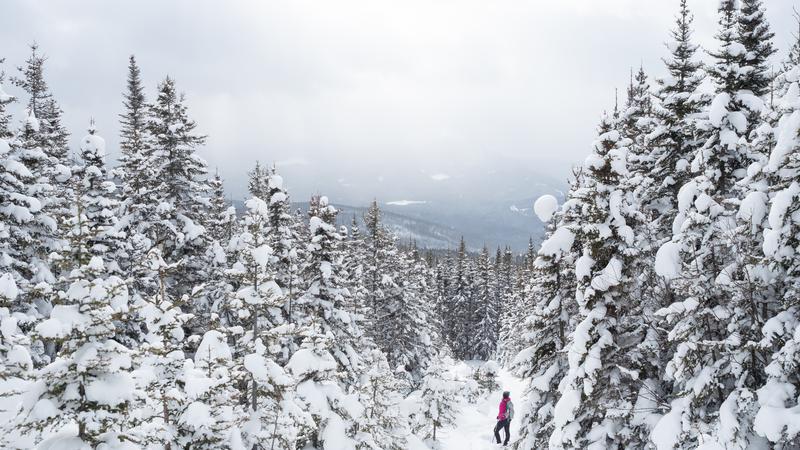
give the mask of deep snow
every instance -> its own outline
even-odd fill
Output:
[[[500,369],[498,381],[500,388],[473,404],[465,404],[461,412],[457,417],[455,426],[441,431],[441,450],[478,450],[504,448],[495,443],[493,433],[499,404],[504,390],[510,391],[515,410],[515,414],[511,426],[511,438],[508,449],[517,438],[516,434],[520,427],[521,410],[523,403],[522,396],[524,388],[524,381],[512,375],[505,369]],[[505,437],[502,430],[501,437]]]

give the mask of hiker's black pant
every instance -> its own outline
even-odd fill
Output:
[[[494,435],[498,444],[501,443],[500,431],[501,427],[505,433],[505,438],[504,445],[508,444],[510,436],[510,421],[508,418],[503,420],[498,420],[496,425],[494,429]]]

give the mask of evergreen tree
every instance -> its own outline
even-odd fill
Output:
[[[269,244],[269,206],[261,199],[254,197],[244,203],[247,209],[231,242],[230,268],[226,272],[232,290],[228,300],[218,307],[221,320],[233,334],[234,354],[237,361],[233,370],[243,399],[246,424],[243,428],[244,440],[254,445],[265,442],[288,448],[294,447],[304,431],[312,427],[311,419],[297,402],[293,394],[297,382],[278,362],[288,360],[295,348],[296,329],[293,324],[287,324],[282,309],[285,302],[284,293],[276,282],[275,264],[277,258]]]
[[[459,411],[459,398],[467,394],[465,384],[461,381],[454,378],[448,371],[447,367],[452,361],[447,359],[432,363],[426,370],[420,390],[422,399],[422,409],[423,423],[420,430],[425,436],[435,442],[437,438],[437,432],[443,428],[454,424],[456,416]]]
[[[256,341],[265,333],[284,323],[284,317],[280,308],[283,302],[283,292],[275,281],[274,261],[275,257],[269,244],[268,230],[269,210],[267,204],[256,196],[245,202],[247,210],[241,221],[239,234],[234,237],[232,246],[235,258],[231,260],[232,266],[227,271],[233,291],[230,299],[221,309],[222,320],[229,326],[239,326],[245,335],[236,344],[238,353],[241,347],[252,353]],[[253,381],[250,397],[254,410],[258,404],[258,385]],[[288,349],[284,349],[283,359],[288,358]]]
[[[0,277],[0,323],[3,327],[3,331],[0,335],[0,355],[4,362],[0,367],[0,380],[12,383],[16,380],[30,380],[34,374],[33,361],[30,354],[30,337],[20,327],[22,321],[18,313],[14,313],[12,308],[16,305],[16,298],[21,293],[11,273],[3,273]],[[20,394],[19,390],[6,387],[0,398]],[[4,438],[0,438],[0,443],[5,443]]]
[[[311,326],[333,339],[328,350],[338,364],[338,371],[344,375],[343,383],[345,387],[356,385],[362,372],[361,361],[357,349],[359,340],[363,343],[362,334],[357,315],[352,314],[350,294],[346,287],[345,275],[342,270],[344,253],[341,248],[342,237],[335,227],[336,209],[329,204],[327,197],[320,197],[317,215],[310,218],[309,229],[311,237],[307,247],[307,255],[304,265],[303,273],[307,288],[298,301],[298,313],[301,325]]]
[[[204,228],[205,208],[207,201],[207,185],[204,180],[207,171],[205,162],[194,151],[205,142],[205,137],[195,133],[196,123],[189,118],[183,96],[178,94],[173,80],[168,77],[159,86],[158,96],[154,104],[149,107],[147,130],[151,137],[152,153],[147,163],[153,170],[149,188],[152,205],[156,206],[146,232],[153,244],[162,248],[165,259],[169,262],[185,261],[173,276],[172,284],[182,295],[202,281],[202,263],[207,241]]]
[[[401,450],[407,448],[407,437],[411,432],[406,419],[400,411],[401,403],[403,399],[401,392],[402,384],[392,373],[384,354],[376,349],[364,353],[363,361],[365,369],[358,387],[358,393],[361,404],[365,406],[365,411],[358,424],[357,449],[366,449],[379,448],[389,450]]]
[[[697,46],[691,42],[693,17],[688,9],[686,0],[681,0],[675,28],[671,32],[671,41],[666,45],[670,50],[670,57],[663,60],[669,75],[657,80],[658,86],[656,95],[659,100],[654,106],[657,123],[651,142],[653,157],[652,179],[657,181],[649,195],[651,208],[667,212],[660,214],[655,214],[654,221],[657,227],[657,237],[671,236],[673,212],[676,208],[676,202],[678,191],[691,177],[690,163],[696,150],[702,145],[697,136],[695,119],[703,103],[703,98],[696,93],[703,78],[700,62],[694,60]]]
[[[478,258],[476,284],[476,317],[478,321],[477,328],[471,331],[477,335],[471,352],[475,359],[487,360],[493,357],[497,349],[500,315],[499,304],[495,295],[497,289],[495,277],[491,269],[491,263],[488,249],[485,245]]]
[[[138,297],[133,307],[143,324],[144,332],[141,345],[136,356],[138,369],[144,394],[138,406],[138,416],[133,432],[140,443],[167,449],[178,448],[184,445],[186,437],[190,432],[182,424],[181,419],[189,402],[185,388],[184,371],[186,360],[182,347],[185,337],[184,326],[192,316],[181,311],[181,305],[186,301],[186,297],[176,299],[168,287],[167,282],[170,272],[176,270],[178,263],[167,264],[156,247],[147,254],[146,265],[153,284],[157,286],[155,295]]]
[[[150,148],[148,141],[147,119],[148,109],[142,83],[140,70],[133,55],[129,57],[128,73],[126,91],[123,95],[123,104],[125,111],[120,117],[120,146],[121,154],[119,158],[120,165],[115,172],[121,181],[120,188],[123,203],[122,208],[123,212],[128,218],[127,228],[137,225],[139,221],[146,219],[152,206],[150,198],[152,185],[152,181],[155,176],[152,172]],[[129,229],[129,233],[135,232]]]
[[[70,244],[67,251],[71,264],[79,266],[87,264],[91,258],[96,256],[102,258],[109,272],[119,274],[120,270],[117,259],[120,255],[121,243],[114,230],[117,220],[116,186],[109,178],[105,165],[105,140],[98,135],[92,121],[87,135],[82,139],[80,150],[80,160],[72,169],[71,191],[75,197],[70,203],[70,212],[64,222],[65,233],[64,240]]]
[[[688,446],[702,441],[703,435],[714,429],[736,429],[719,436],[721,444],[733,448],[747,446],[752,434],[752,412],[755,402],[752,387],[762,369],[756,354],[746,349],[746,343],[758,324],[734,280],[746,278],[746,266],[737,264],[737,250],[729,245],[736,240],[735,205],[739,203],[736,183],[742,179],[749,164],[739,138],[746,135],[752,104],[750,91],[740,91],[745,84],[743,67],[748,65],[736,34],[736,9],[733,1],[723,1],[720,7],[719,51],[712,53],[715,61],[710,71],[718,90],[708,110],[708,123],[704,132],[705,144],[697,151],[691,167],[697,175],[683,186],[678,193],[678,212],[673,225],[673,240],[661,247],[656,263],[661,275],[670,277],[676,296],[674,304],[655,312],[666,320],[673,349],[664,377],[673,383],[671,409],[660,424],[678,417],[686,425],[678,438]],[[736,408],[735,425],[729,422],[728,408]]]
[[[30,182],[26,186],[25,195],[38,201],[30,211],[35,216],[24,225],[31,244],[25,249],[24,261],[27,282],[40,286],[35,291],[46,291],[55,280],[48,262],[49,253],[60,250],[57,227],[66,213],[66,205],[71,195],[68,186],[70,175],[67,158],[67,142],[68,134],[61,124],[62,111],[54,99],[44,79],[44,63],[46,59],[38,53],[38,48],[35,43],[31,48],[31,54],[24,67],[19,67],[20,77],[12,78],[12,82],[28,94],[27,115],[18,132],[13,146],[18,149],[19,160],[30,173]],[[25,289],[26,296],[33,302],[47,303],[43,293]]]
[[[560,350],[566,347],[568,333],[573,329],[571,319],[576,313],[576,304],[569,299],[575,288],[574,272],[575,234],[568,226],[562,226],[562,215],[558,213],[552,217],[547,225],[547,233],[535,262],[531,279],[527,281],[531,296],[536,302],[518,331],[523,349],[513,360],[512,367],[520,376],[531,380],[527,390],[528,403],[521,408],[522,426],[520,438],[515,444],[517,449],[536,448],[546,448],[554,426],[553,417],[555,405],[559,397],[558,384],[567,372],[568,366],[566,355]],[[579,179],[575,178],[568,198],[573,198],[577,193]]]
[[[59,293],[60,303],[54,306],[49,318],[36,326],[37,333],[41,338],[59,343],[59,350],[52,362],[38,371],[36,387],[26,399],[20,417],[22,429],[31,431],[39,438],[50,435],[49,445],[70,445],[74,447],[108,445],[131,439],[125,425],[130,407],[134,399],[134,384],[130,372],[132,364],[131,351],[114,340],[115,329],[114,320],[128,310],[128,294],[124,282],[115,276],[103,277],[105,269],[101,258],[93,257],[87,264],[72,272],[73,280],[67,291]],[[77,423],[77,435],[73,437],[56,434],[65,424]]]
[[[371,324],[367,322],[370,312],[368,301],[368,295],[364,275],[367,258],[367,246],[365,237],[361,234],[361,229],[358,225],[358,222],[354,214],[352,221],[348,238],[345,242],[345,248],[346,256],[344,259],[344,269],[347,275],[347,288],[351,295],[351,313],[358,316],[363,325],[363,330],[368,330],[372,328]]]
[[[214,177],[209,180],[208,187],[212,195],[209,202],[208,215],[206,219],[209,243],[203,256],[205,260],[205,277],[203,285],[202,294],[194,305],[194,315],[191,325],[192,333],[198,336],[217,325],[230,325],[226,322],[221,324],[219,314],[230,294],[232,289],[228,281],[226,273],[232,239],[237,228],[237,220],[235,208],[226,202],[222,179],[217,172]]]
[[[462,236],[458,249],[453,276],[451,297],[448,308],[452,315],[449,328],[450,336],[450,344],[456,358],[469,359],[470,346],[472,338],[471,327],[474,323],[473,282],[473,274],[466,248],[466,244]]]
[[[18,68],[20,77],[12,77],[12,83],[26,91],[29,97],[27,104],[28,113],[36,118],[39,126],[34,138],[35,146],[40,148],[50,158],[53,165],[63,164],[67,161],[68,141],[69,134],[61,124],[63,111],[53,97],[44,78],[44,65],[46,57],[38,53],[38,45],[35,43],[30,46],[31,55],[26,61],[25,66]],[[57,171],[53,171],[50,175],[52,180],[56,181]]]
[[[768,212],[753,208],[752,214],[766,216],[762,248],[766,263],[773,275],[771,287],[776,290],[777,305],[765,308],[763,314],[766,321],[761,329],[763,336],[759,346],[771,354],[764,371],[767,378],[758,391],[758,411],[753,419],[755,431],[776,446],[781,445],[785,448],[800,445],[800,431],[792,424],[796,417],[798,406],[796,394],[800,389],[800,380],[798,376],[800,315],[800,307],[797,301],[800,290],[800,259],[794,250],[800,238],[800,226],[797,219],[798,197],[800,193],[800,124],[797,119],[800,115],[800,68],[794,63],[779,77],[786,86],[786,92],[777,103],[781,108],[781,116],[775,134],[778,139],[764,168],[768,181]]]
[[[611,446],[638,447],[643,445],[634,431],[630,420],[631,410],[638,394],[633,382],[638,378],[637,362],[628,358],[628,350],[638,338],[630,331],[640,320],[635,302],[627,301],[633,276],[629,263],[635,255],[633,230],[635,215],[625,190],[627,144],[631,141],[622,139],[614,121],[604,115],[593,151],[584,163],[585,171],[581,186],[565,207],[575,210],[576,221],[568,224],[583,249],[583,255],[575,261],[576,299],[579,310],[575,329],[567,341],[568,371],[560,383],[561,396],[554,407],[554,428],[548,445],[557,448],[564,446],[605,448]]]
[[[421,379],[425,367],[436,357],[439,338],[435,331],[436,328],[432,300],[429,296],[431,292],[428,287],[428,269],[415,247],[410,254],[401,255],[400,260],[391,266],[401,267],[401,273],[394,275],[390,281],[391,285],[399,291],[397,295],[388,298],[386,313],[379,322],[391,347],[385,351],[390,362],[397,368],[401,368],[411,377],[410,381],[415,382]]]
[[[13,274],[16,284],[23,284],[30,275],[29,256],[26,251],[33,243],[33,236],[30,227],[41,207],[41,202],[35,197],[28,195],[28,188],[34,181],[34,175],[22,162],[24,156],[18,142],[0,138],[0,204],[5,205],[0,211],[0,267],[5,272]]]
[[[742,0],[737,18],[737,30],[738,40],[744,48],[746,69],[742,71],[744,76],[740,89],[749,91],[757,97],[761,97],[768,93],[773,80],[768,63],[769,58],[776,52],[771,41],[774,36],[766,19],[762,0]]]
[[[359,403],[356,395],[347,393],[341,388],[342,379],[338,372],[339,365],[331,353],[333,349],[332,341],[333,337],[329,334],[322,333],[320,329],[311,327],[306,333],[301,348],[293,354],[287,365],[288,370],[297,381],[296,392],[305,409],[309,411],[314,421],[314,427],[308,430],[305,438],[308,448],[319,449],[335,448],[354,449],[357,444],[357,418],[362,417],[364,413],[364,407]]]
[[[234,364],[231,350],[227,344],[225,335],[218,331],[211,329],[204,334],[195,354],[194,361],[188,360],[184,367],[183,380],[189,403],[179,419],[180,426],[184,432],[184,448],[188,446],[199,449],[215,449],[229,446],[240,431],[239,426],[243,419],[235,408],[239,393],[232,382]]]
[[[7,112],[6,108],[11,104],[16,101],[16,98],[6,93],[3,88],[3,84],[5,79],[5,72],[0,68],[0,139],[3,139],[7,141],[11,139],[14,135],[12,128],[12,118],[11,114]],[[5,59],[0,57],[0,66],[4,63]]]
[[[287,296],[285,308],[289,321],[293,320],[292,308],[295,301],[301,290],[300,282],[299,265],[302,253],[298,251],[298,241],[300,237],[297,232],[297,228],[294,223],[294,217],[291,213],[291,204],[288,193],[284,187],[283,179],[273,166],[266,174],[265,186],[269,211],[269,227],[270,245],[276,257],[276,280]]]
[[[367,300],[369,311],[368,322],[372,328],[367,330],[368,336],[387,354],[393,345],[382,327],[386,325],[386,318],[390,312],[389,307],[393,300],[400,294],[398,286],[395,282],[394,272],[397,268],[398,255],[392,238],[382,224],[380,210],[376,201],[374,201],[364,215],[365,235],[367,246],[367,257],[363,272],[364,284],[366,288]],[[395,361],[389,357],[389,364],[395,367]]]
[[[265,201],[269,199],[268,191],[269,193],[268,181],[269,171],[261,167],[260,162],[256,160],[256,164],[252,171],[248,173],[248,191],[252,197],[257,197],[265,200]]]
[[[236,211],[234,207],[230,205],[225,196],[223,180],[217,171],[214,176],[208,182],[208,189],[212,195],[209,204],[209,217],[207,220],[207,225],[209,238],[217,242],[223,247],[227,247],[236,229]]]

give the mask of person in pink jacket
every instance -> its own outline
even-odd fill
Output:
[[[512,404],[510,397],[510,392],[505,391],[499,406],[499,412],[497,416],[497,423],[494,429],[494,434],[497,444],[501,443],[500,433],[499,432],[502,427],[505,433],[505,439],[502,445],[507,446],[510,438],[510,422],[514,414],[513,402]]]

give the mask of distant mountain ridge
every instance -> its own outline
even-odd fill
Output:
[[[485,243],[492,251],[497,247],[510,246],[514,252],[525,252],[531,237],[537,244],[543,235],[544,225],[533,215],[532,206],[535,198],[527,198],[514,202],[500,202],[477,205],[473,208],[465,208],[440,202],[427,202],[399,201],[380,203],[384,225],[404,244],[414,240],[420,248],[441,249],[456,249],[463,235],[471,251],[479,251]],[[354,215],[363,231],[364,225],[363,217],[369,207],[338,204],[332,202],[339,212],[337,222],[341,225],[351,226]],[[293,202],[293,208],[308,211],[308,202]],[[233,203],[240,212],[243,208],[243,202],[237,201]]]

